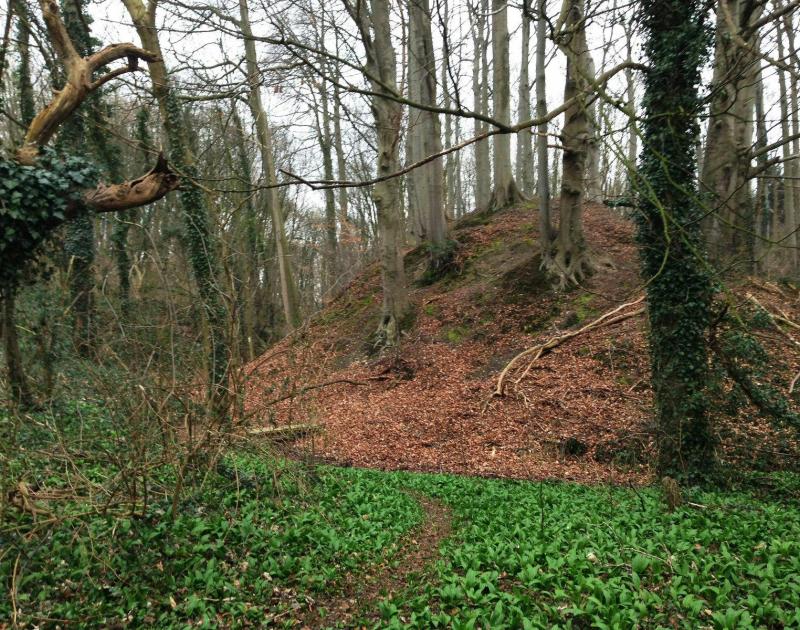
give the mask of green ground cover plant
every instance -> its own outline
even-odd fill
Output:
[[[155,487],[147,509],[126,515],[114,510],[87,509],[81,497],[59,505],[57,523],[6,507],[0,523],[0,621],[14,619],[22,627],[292,627],[300,624],[311,602],[335,599],[347,575],[360,575],[376,565],[401,561],[403,539],[411,538],[425,517],[418,497],[432,497],[449,507],[453,527],[434,562],[415,568],[403,590],[364,603],[362,625],[399,628],[668,628],[787,628],[800,626],[800,478],[787,473],[760,478],[737,490],[686,488],[686,506],[668,513],[659,489],[508,481],[452,476],[304,466],[290,462],[270,462],[246,451],[226,458],[185,491],[173,519],[170,500]],[[124,445],[97,405],[84,402],[62,409],[58,426],[46,423],[43,413],[14,436],[16,458],[4,457],[2,470],[7,484],[25,477],[30,484],[58,490],[85,478],[85,488],[121,473],[97,458],[60,460],[38,456],[53,435],[73,438],[92,421],[85,452],[101,453]],[[168,487],[170,470],[166,465],[156,478]],[[322,615],[324,622],[335,628],[339,620]]]

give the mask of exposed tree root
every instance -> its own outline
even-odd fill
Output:
[[[496,188],[494,189],[487,205],[486,212],[491,213],[496,212],[520,203],[526,201],[526,198],[517,186],[516,181],[512,178],[507,187]]]
[[[506,366],[498,377],[497,385],[493,393],[493,397],[504,395],[507,380],[512,371],[523,358],[532,357],[523,371],[516,379],[514,383],[519,383],[530,371],[533,365],[540,357],[569,340],[591,330],[615,324],[639,315],[645,311],[645,307],[640,307],[628,312],[623,311],[639,304],[645,299],[643,295],[635,300],[621,305],[606,313],[579,329],[556,336],[543,343],[528,349],[515,356]]]
[[[601,270],[614,270],[615,267],[611,260],[603,256],[597,256],[584,246],[580,247],[576,245],[569,248],[560,247],[557,239],[550,249],[547,255],[542,257],[542,268],[556,278],[559,291],[571,286],[577,286],[583,283],[587,278]]]

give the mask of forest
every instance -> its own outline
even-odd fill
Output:
[[[800,42],[800,0],[5,0],[0,15],[0,630],[50,628],[760,628],[800,628]]]

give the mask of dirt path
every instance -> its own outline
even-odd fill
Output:
[[[310,629],[338,627],[350,628],[355,626],[355,620],[367,619],[375,622],[379,621],[378,602],[384,598],[391,598],[406,587],[408,579],[412,574],[422,572],[426,566],[437,558],[440,543],[449,536],[452,528],[452,518],[450,508],[437,499],[413,493],[423,510],[423,522],[402,539],[398,550],[392,556],[383,558],[379,564],[367,566],[357,573],[348,573],[340,580],[341,588],[336,589],[336,595],[322,596],[311,604],[304,618],[302,627]],[[399,562],[397,566],[391,566],[395,562]]]

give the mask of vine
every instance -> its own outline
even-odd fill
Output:
[[[639,198],[636,216],[638,242],[641,248],[642,270],[647,286],[652,378],[659,433],[659,468],[662,473],[693,476],[709,469],[713,463],[713,440],[710,428],[708,392],[710,382],[708,338],[714,289],[706,264],[700,221],[702,211],[697,192],[695,147],[699,134],[698,115],[704,106],[699,92],[700,72],[711,43],[711,32],[707,25],[705,3],[695,0],[644,0],[641,4],[641,20],[646,39],[644,47],[650,66],[645,75],[643,138],[644,143],[636,186]]]
[[[68,212],[74,213],[73,207],[82,205],[82,194],[85,189],[95,187],[98,180],[98,171],[92,164],[81,158],[59,153],[51,149],[43,149],[36,166],[25,166],[6,158],[0,158],[0,257],[3,261],[0,271],[0,291],[13,291],[21,281],[32,275],[33,267],[39,248],[51,233],[68,218]],[[78,215],[86,211],[78,209]]]

